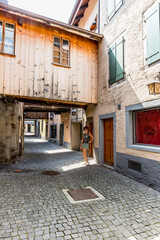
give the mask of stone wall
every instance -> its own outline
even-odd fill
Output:
[[[1,96],[0,101],[0,163],[10,163],[16,159],[17,157],[22,155],[22,151],[24,146],[23,133],[23,105],[12,99],[2,98]]]

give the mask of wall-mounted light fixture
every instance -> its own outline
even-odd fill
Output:
[[[153,95],[160,94],[160,82],[155,81],[153,82],[149,84],[148,83],[149,94]]]

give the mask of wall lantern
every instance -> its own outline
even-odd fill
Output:
[[[148,83],[149,94],[153,95],[160,94],[160,82],[155,82],[157,81],[153,82],[149,84]]]

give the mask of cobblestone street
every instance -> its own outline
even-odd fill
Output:
[[[71,239],[82,240],[93,239],[120,240],[160,240],[160,193],[104,167],[97,165],[91,160],[91,165],[86,167],[83,164],[83,158],[79,152],[71,151],[39,139],[32,137],[26,139],[24,155],[19,163],[9,166],[0,166],[0,239],[10,240],[33,239],[37,240],[46,239]],[[100,200],[83,203],[71,204],[64,194],[62,189],[78,189],[91,186],[106,198],[104,200]],[[60,175],[54,176],[41,175],[44,170],[51,170],[60,172]],[[28,171],[20,172],[14,172],[14,170],[20,170],[25,169]]]

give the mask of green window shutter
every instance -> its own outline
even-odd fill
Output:
[[[112,84],[116,81],[116,44],[114,44],[114,45],[110,47],[109,52],[109,83]]]
[[[108,0],[108,17],[110,20],[115,13],[115,0]]]
[[[160,59],[160,4],[158,4],[148,10],[145,15],[146,27],[146,31],[147,49],[147,63],[150,64]]]
[[[124,78],[124,39],[122,38],[116,42],[116,81],[120,81],[119,80]]]

